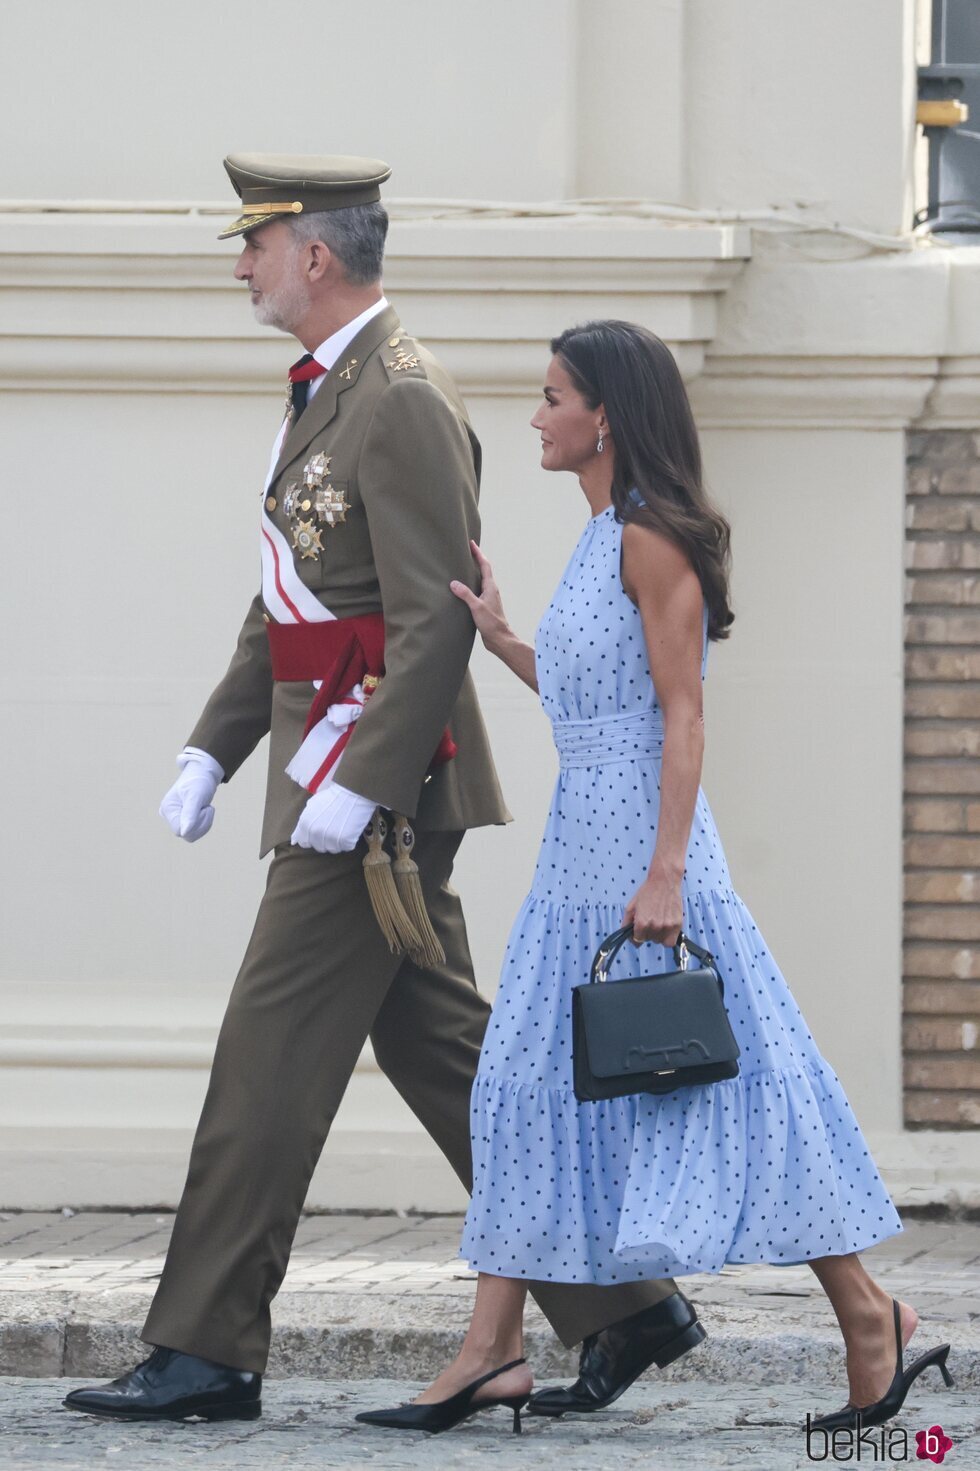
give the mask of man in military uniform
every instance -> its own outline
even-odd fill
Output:
[[[451,579],[476,583],[469,541],[478,538],[479,447],[454,383],[430,353],[406,333],[381,291],[381,268],[387,218],[379,197],[388,166],[366,159],[233,155],[224,161],[243,211],[223,235],[245,237],[234,275],[247,286],[258,321],[295,335],[307,351],[291,371],[288,404],[259,508],[263,583],[245,618],[233,658],[178,759],[182,772],[160,808],[176,833],[193,842],[211,828],[214,796],[267,733],[271,734],[262,851],[275,850],[256,924],[224,1018],[168,1256],[142,1335],[156,1349],[146,1361],[109,1385],[74,1391],[65,1402],[70,1408],[129,1418],[256,1418],[269,1345],[271,1301],[280,1286],[312,1173],[366,1037],[380,1065],[468,1186],[470,1182],[469,1096],[489,1010],[475,988],[461,905],[448,880],[465,829],[508,820],[467,666],[475,630],[467,607],[448,589]],[[704,1336],[693,1309],[671,1281],[608,1287],[537,1284],[534,1295],[566,1346],[584,1341],[579,1382],[537,1397],[541,1412],[602,1408],[651,1363],[666,1364]],[[386,813],[395,827],[396,861],[384,848]]]

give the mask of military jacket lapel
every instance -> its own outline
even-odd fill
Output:
[[[336,415],[340,395],[355,383],[364,363],[386,338],[400,332],[400,323],[395,309],[389,306],[365,325],[327,374],[305,410],[286,435],[272,479],[276,480],[291,462],[299,457]]]

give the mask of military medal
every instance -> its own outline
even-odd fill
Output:
[[[344,523],[346,519],[346,512],[350,507],[343,489],[328,484],[318,488],[315,495],[314,506],[318,519],[331,527]]]
[[[302,470],[302,483],[294,480],[287,485],[282,500],[282,511],[292,531],[294,549],[300,553],[301,560],[318,560],[323,549],[322,526],[333,528],[345,522],[350,505],[343,488],[335,486],[328,481],[332,456],[320,451],[307,461]]]
[[[307,463],[303,471],[304,483],[307,488],[314,490],[320,487],[325,479],[330,473],[330,464],[333,457],[321,452],[312,457]]]
[[[312,521],[299,521],[293,528],[293,547],[301,552],[301,559],[317,559],[323,548],[321,532],[314,527]]]

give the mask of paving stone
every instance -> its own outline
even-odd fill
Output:
[[[564,1471],[603,1471],[607,1468],[692,1468],[696,1471],[789,1471],[807,1465],[805,1415],[827,1407],[819,1394],[794,1386],[740,1388],[729,1385],[640,1383],[605,1413],[556,1421],[525,1417],[522,1436],[511,1435],[509,1414],[500,1410],[484,1413],[435,1441],[424,1433],[396,1432],[359,1425],[353,1417],[359,1410],[400,1403],[417,1392],[418,1382],[291,1380],[266,1387],[261,1421],[217,1424],[118,1424],[68,1412],[59,1407],[62,1396],[74,1384],[67,1380],[10,1379],[0,1384],[0,1433],[5,1471],[90,1471],[93,1466],[148,1471],[279,1471],[319,1471],[323,1468],[376,1467],[388,1471],[492,1465],[498,1471],[530,1471],[560,1465]],[[957,1391],[942,1391],[919,1383],[899,1418],[886,1427],[896,1448],[904,1432],[909,1447],[908,1460],[916,1465],[915,1431],[940,1424],[954,1445],[946,1463],[957,1471],[977,1471],[980,1459],[975,1398]],[[811,1445],[811,1455],[822,1451],[818,1437]]]

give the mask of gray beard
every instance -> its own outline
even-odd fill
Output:
[[[274,293],[263,293],[259,301],[253,308],[255,319],[261,325],[271,327],[290,334],[307,313],[310,305],[310,296],[306,287],[298,277],[282,285]]]

